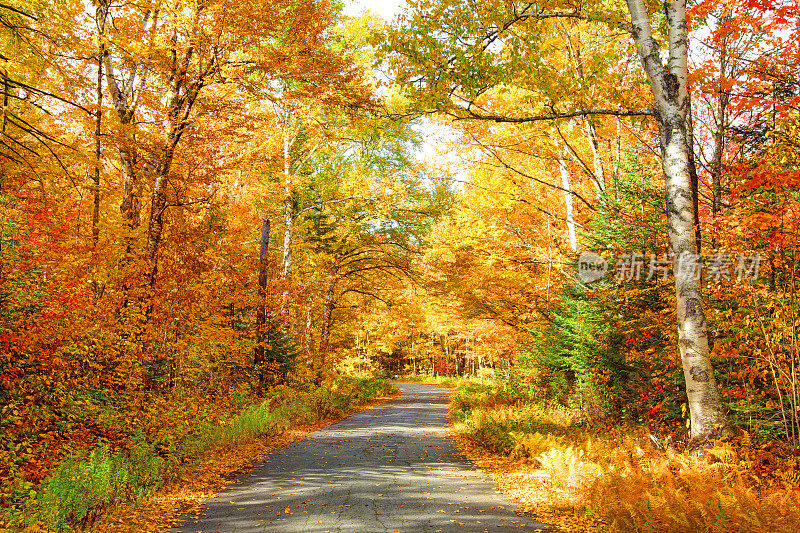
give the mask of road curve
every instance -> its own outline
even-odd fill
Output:
[[[498,493],[490,480],[475,470],[445,435],[448,390],[430,385],[399,384],[402,396],[310,434],[299,441],[274,451],[263,461],[204,505],[199,516],[186,517],[184,525],[172,532],[234,533],[277,532],[476,532],[536,531],[548,527],[529,518],[514,514],[515,505]]]

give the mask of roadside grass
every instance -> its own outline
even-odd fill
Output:
[[[28,493],[28,497],[14,513],[4,513],[2,525],[12,531],[155,531],[163,528],[168,515],[184,511],[193,501],[196,505],[211,487],[222,484],[227,475],[241,469],[273,447],[300,433],[292,429],[339,418],[358,408],[396,391],[394,386],[384,380],[341,377],[323,383],[317,388],[280,386],[273,389],[263,400],[245,407],[235,416],[218,418],[196,415],[189,424],[176,427],[168,434],[162,433],[156,442],[139,432],[131,436],[126,446],[113,449],[109,442],[101,439],[90,451],[77,451],[67,457],[42,484]],[[190,490],[185,486],[189,480],[194,488]]]
[[[491,472],[501,489],[522,502],[524,512],[569,532],[573,531],[768,532],[797,532],[800,525],[800,459],[798,452],[779,442],[755,443],[744,433],[727,442],[718,442],[700,458],[681,453],[680,446],[651,437],[644,427],[575,424],[573,415],[566,409],[541,405],[519,395],[510,394],[501,386],[468,384],[457,389],[451,397],[450,413],[457,433],[468,455],[482,468]]]

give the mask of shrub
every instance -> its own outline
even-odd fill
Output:
[[[107,444],[101,440],[84,461],[77,456],[68,457],[42,486],[35,501],[37,509],[33,516],[35,521],[41,521],[58,531],[70,528],[81,529],[94,522],[97,517],[108,505],[118,502],[137,502],[159,488],[163,482],[163,459],[156,455],[153,447],[141,441],[135,442],[129,453],[119,452],[111,455]]]

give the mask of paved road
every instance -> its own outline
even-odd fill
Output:
[[[205,505],[199,517],[189,517],[183,527],[172,531],[213,533],[244,532],[477,532],[535,531],[545,525],[514,513],[515,505],[497,493],[492,482],[473,469],[445,435],[448,390],[437,387],[415,384],[400,384],[402,396],[308,435],[303,439],[276,451]]]

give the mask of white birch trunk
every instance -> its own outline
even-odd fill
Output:
[[[562,187],[564,190],[564,195],[566,207],[566,216],[569,242],[571,250],[577,252],[577,241],[574,217],[573,201],[570,183],[570,176],[564,158],[563,151],[559,150],[558,159],[559,166],[562,182]]]
[[[670,250],[676,256],[695,253],[692,198],[689,168],[689,152],[685,127],[688,104],[687,75],[688,35],[684,0],[666,0],[664,7],[668,29],[669,57],[667,65],[662,64],[658,47],[652,36],[649,16],[643,0],[627,0],[632,22],[632,32],[655,99],[655,107],[660,130]],[[716,382],[710,358],[705,316],[701,295],[700,277],[675,272],[675,280],[679,349],[684,373],[691,420],[691,437],[696,445],[702,445],[707,440],[727,433],[729,425]]]
[[[283,157],[284,161],[283,168],[285,182],[284,189],[284,217],[285,221],[282,266],[282,279],[286,280],[290,277],[292,264],[292,249],[294,218],[294,202],[290,183],[291,175],[290,146],[290,142],[287,131],[284,136],[283,149]]]
[[[292,195],[290,191],[286,191],[284,199],[284,235],[283,244],[282,267],[282,279],[286,280],[291,277],[292,263],[293,240],[294,218],[294,203]]]
[[[598,198],[604,201],[606,194],[606,186],[604,170],[599,151],[599,146],[595,127],[591,120],[587,118],[586,123],[586,132],[589,139],[593,158],[594,173],[596,182]]]

